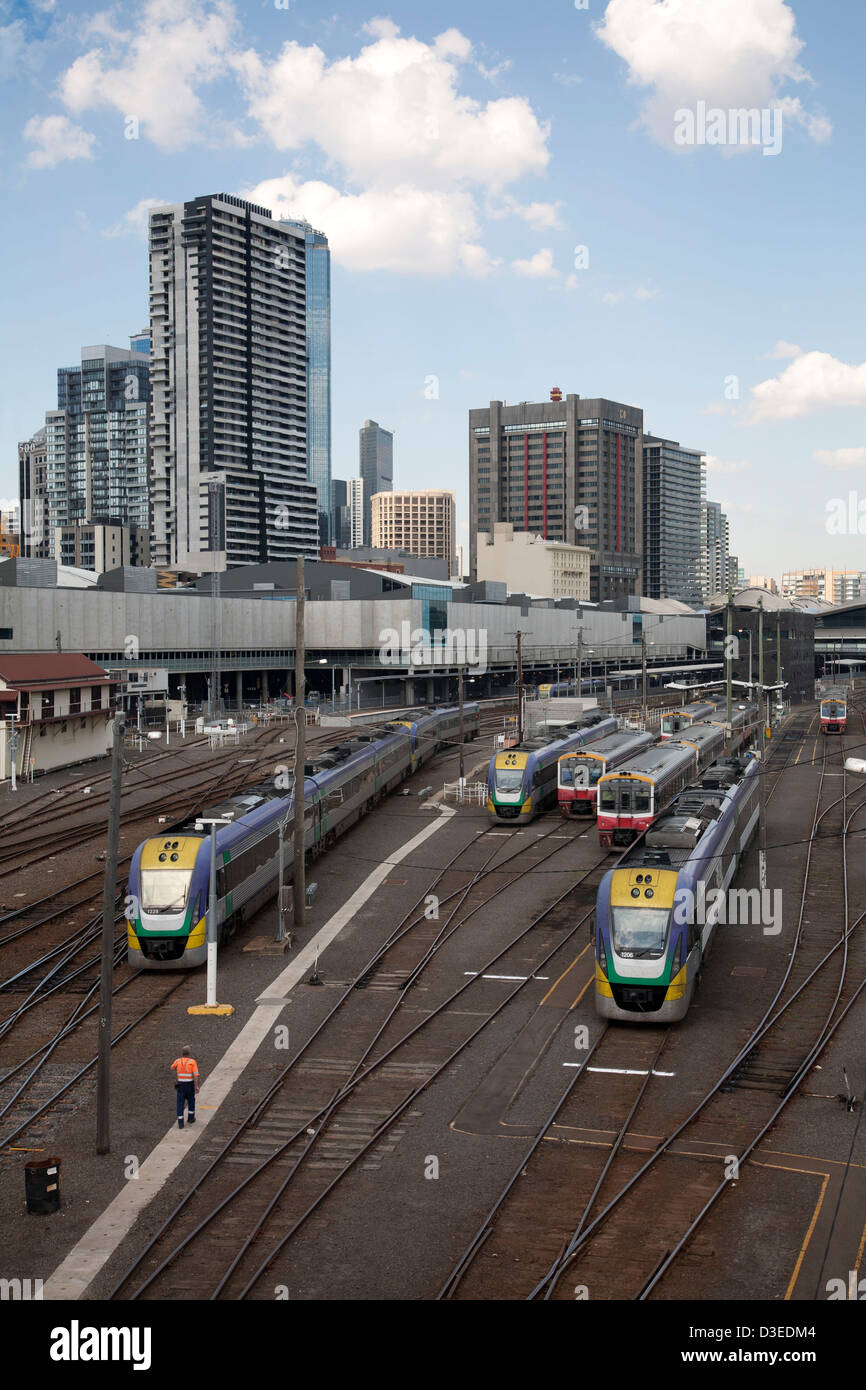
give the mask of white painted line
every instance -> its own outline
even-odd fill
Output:
[[[549,977],[508,975],[490,974],[485,974],[480,977],[484,979],[507,981],[525,981],[531,979],[546,981]],[[463,975],[468,976],[478,977],[479,972],[471,971],[465,971]]]
[[[586,1068],[589,1071],[610,1074],[644,1076],[649,1074],[647,1070],[624,1069],[590,1066]],[[652,1074],[657,1076],[666,1077],[671,1077],[675,1076],[675,1072],[653,1070]],[[580,1063],[562,1063],[566,1067],[577,1067],[581,1065]]]
[[[273,1028],[285,1006],[290,991],[371,896],[396,865],[416,850],[456,813],[450,808],[442,808],[440,817],[388,857],[388,862],[377,867],[338,912],[330,919],[257,1001],[255,1010],[202,1086],[195,1130],[171,1128],[141,1164],[137,1180],[128,1182],[65,1258],[43,1286],[43,1300],[79,1299],[130,1231],[132,1225],[206,1129],[214,1110],[218,1108]]]

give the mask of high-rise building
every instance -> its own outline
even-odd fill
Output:
[[[365,490],[363,478],[353,478],[348,481],[349,535],[349,548],[364,546],[364,523],[365,517],[364,496]]]
[[[149,566],[149,536],[147,530],[105,522],[78,521],[56,528],[53,545],[53,553],[58,563],[101,573],[123,566]]]
[[[331,479],[331,490],[330,534],[332,539],[331,544],[338,549],[347,549],[350,543],[349,486],[346,480]]]
[[[645,434],[643,438],[643,536],[644,552],[643,591],[645,596],[656,599],[671,598],[692,604],[701,603],[701,504],[705,497],[705,468],[700,451],[685,448],[675,441]]]
[[[854,569],[837,569],[830,567],[815,567],[782,573],[780,591],[783,596],[820,599],[835,604],[849,602],[861,597],[862,572]]]
[[[382,428],[377,422],[367,419],[359,433],[360,462],[359,473],[364,485],[364,535],[363,544],[370,545],[372,536],[371,499],[375,494],[393,490],[393,433]]]
[[[95,522],[149,529],[148,426],[150,391],[150,362],[146,352],[103,344],[83,347],[81,365],[58,369],[57,408],[46,412],[42,551],[52,557],[57,529],[80,522]],[[22,508],[26,514],[29,500],[34,520],[39,489],[32,457],[21,474]],[[33,542],[27,553],[34,554]]]
[[[773,577],[765,575],[753,575],[748,577],[748,587],[753,588],[763,588],[774,594],[778,594],[779,590],[777,582]]]
[[[305,239],[306,285],[307,377],[307,479],[316,487],[318,500],[319,541],[321,545],[336,544],[331,535],[331,419],[330,252],[327,236],[303,221],[288,221],[287,225],[302,231]]]
[[[47,482],[46,478],[47,458],[46,429],[43,425],[29,440],[18,443],[20,518],[20,552],[22,556],[33,558],[50,558],[50,545],[47,520]]]
[[[726,593],[729,585],[729,529],[728,518],[722,511],[721,504],[710,501],[704,501],[701,508],[703,542],[701,557],[701,580],[704,598]]]
[[[470,577],[477,579],[478,532],[492,533],[496,522],[511,522],[517,531],[533,532],[545,538],[591,549],[590,581],[592,602],[641,594],[643,574],[642,410],[603,398],[583,398],[554,389],[548,403],[523,402],[510,406],[498,401],[469,412],[470,496]]]
[[[426,489],[417,491],[387,491],[374,495],[371,500],[371,541],[373,548],[401,550],[413,555],[442,559],[447,562],[449,578],[455,575],[456,498],[454,492],[438,489]]]
[[[207,569],[317,554],[319,497],[307,477],[307,395],[306,236],[301,228],[274,220],[269,210],[221,192],[150,211],[150,275],[152,354],[152,557],[154,564]],[[214,517],[214,506],[224,509],[224,525]]]

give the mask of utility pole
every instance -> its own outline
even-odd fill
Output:
[[[303,928],[305,919],[305,601],[304,558],[300,555],[297,560],[295,627],[296,660],[295,697],[296,742],[294,776],[293,876],[294,932],[298,932]]]
[[[284,884],[285,872],[285,833],[289,818],[288,813],[280,819],[278,826],[279,850],[278,906],[275,941],[280,944],[286,939],[285,920],[288,905],[287,896],[287,891]]]
[[[641,626],[641,651],[642,673],[642,696],[643,716],[644,724],[648,719],[647,686],[647,662],[646,635],[642,624]]]
[[[16,765],[18,744],[17,739],[16,726],[16,716],[12,714],[9,718],[10,729],[9,734],[10,770],[11,782],[11,788],[12,792],[17,792],[17,769]],[[26,782],[26,769],[24,769],[25,780]]]
[[[761,749],[759,831],[759,887],[763,890],[766,886],[767,879],[766,870],[766,825],[765,802],[766,755],[767,751],[766,730],[767,726],[765,713],[762,708],[761,713],[762,722],[760,743]],[[759,700],[762,705],[765,699],[764,680],[763,600],[759,597],[758,632],[759,664]]]
[[[116,888],[121,794],[122,748],[125,729],[122,717],[116,713],[113,724],[112,761],[103,897],[99,1017],[98,1032],[96,1113],[97,1119],[96,1152],[101,1155],[110,1151],[110,1056],[111,1040]]]
[[[457,678],[458,682],[459,735],[459,778],[461,786],[461,794],[465,784],[464,737],[464,685],[463,666],[458,666]]]
[[[729,584],[728,594],[727,615],[726,691],[726,741],[725,750],[726,756],[730,756],[731,748],[732,700],[732,681],[733,659],[732,645],[733,627],[733,591]]]
[[[577,695],[580,699],[582,695],[582,649],[583,639],[582,628],[578,630],[577,651]]]

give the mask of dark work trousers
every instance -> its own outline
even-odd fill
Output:
[[[195,1115],[195,1082],[178,1082],[176,1090],[177,1102],[177,1118],[182,1120],[184,1116],[184,1103],[186,1103],[189,1119],[193,1119]]]

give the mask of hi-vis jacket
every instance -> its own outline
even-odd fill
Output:
[[[199,1073],[196,1061],[191,1057],[179,1057],[171,1064],[171,1068],[177,1070],[177,1078],[179,1082],[190,1082],[197,1078]]]

